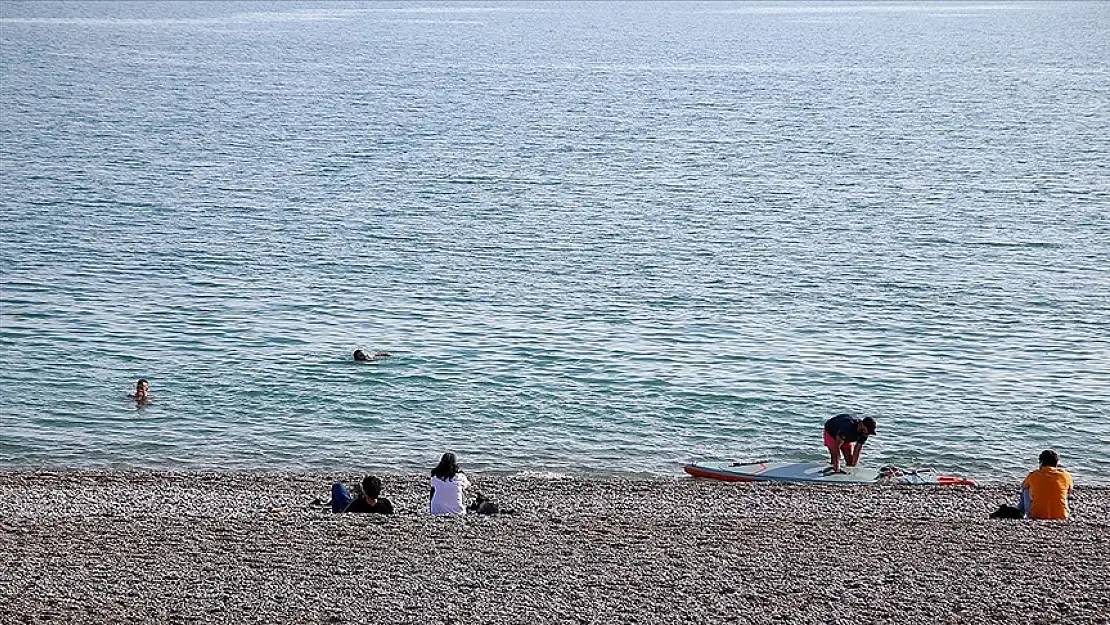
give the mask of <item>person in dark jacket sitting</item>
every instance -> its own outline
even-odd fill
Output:
[[[371,475],[365,477],[362,482],[362,497],[353,499],[345,486],[341,483],[335,483],[332,488],[332,508],[333,512],[393,514],[394,510],[392,504],[388,499],[381,497],[382,485],[380,478]]]
[[[842,454],[846,465],[850,467],[858,465],[861,448],[870,435],[874,435],[876,430],[876,420],[870,417],[860,418],[856,415],[844,413],[835,416],[824,423],[824,442],[830,453],[832,466],[831,472],[836,473],[841,472],[840,462]]]

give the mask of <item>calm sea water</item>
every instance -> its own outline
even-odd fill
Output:
[[[449,448],[470,468],[498,471],[676,473],[688,459],[825,459],[820,430],[824,419],[846,409],[876,416],[880,432],[864,452],[865,462],[936,466],[988,480],[1016,478],[1049,446],[1084,482],[1110,479],[1110,3],[883,3],[635,4],[48,3],[3,1],[0,10],[0,467],[129,467],[423,471]],[[139,376],[150,379],[156,401],[140,410],[126,396]],[[391,351],[394,358],[372,366],[349,361],[355,347]]]

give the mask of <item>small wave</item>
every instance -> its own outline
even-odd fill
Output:
[[[956,240],[943,237],[928,237],[926,238],[918,239],[918,242],[925,244],[959,246],[1009,248],[1050,249],[1061,249],[1065,247],[1065,244],[1042,241],[1003,241],[981,240]]]
[[[483,22],[470,20],[444,20],[422,19],[383,19],[381,20],[373,20],[372,23],[385,24],[421,24],[444,25],[469,25],[482,26],[487,25]]]
[[[1056,249],[1065,247],[1061,244],[1048,242],[1026,242],[1016,241],[1012,242],[1006,241],[970,241],[962,243],[965,245],[987,247],[1010,248],[1037,248]]]

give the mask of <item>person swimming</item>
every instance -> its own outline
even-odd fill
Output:
[[[353,354],[353,359],[358,362],[372,362],[391,357],[390,353],[383,352],[369,353],[361,349],[356,349]]]
[[[135,392],[129,396],[136,401],[137,404],[146,404],[151,400],[150,385],[146,379],[139,379],[136,384]]]

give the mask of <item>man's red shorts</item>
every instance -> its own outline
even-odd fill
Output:
[[[824,439],[824,443],[827,448],[834,451],[837,447],[836,440],[829,435],[828,432],[823,430]],[[844,442],[840,447],[840,450],[850,455],[852,452],[852,443],[848,442]]]

